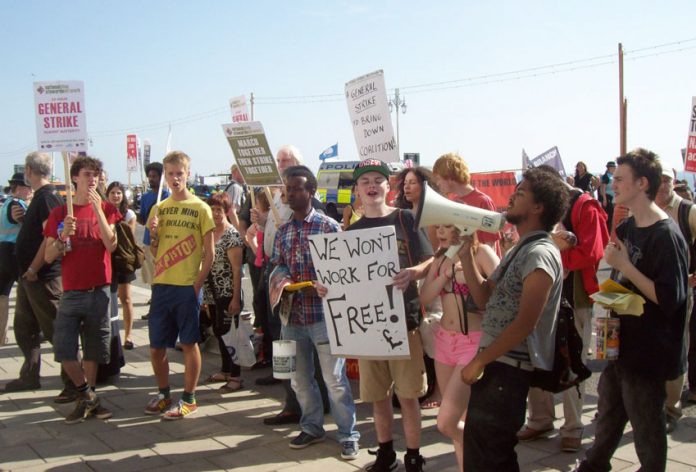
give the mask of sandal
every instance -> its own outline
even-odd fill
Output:
[[[232,378],[228,373],[221,372],[217,372],[217,373],[212,374],[206,378],[205,382],[208,383],[224,382],[228,382],[233,379]]]
[[[239,378],[230,378],[230,380],[224,385],[219,388],[218,391],[221,394],[225,394],[230,393],[241,390],[243,387],[243,381]]]
[[[439,408],[441,406],[441,402],[428,399],[426,399],[421,403],[420,408],[424,410],[433,409]]]

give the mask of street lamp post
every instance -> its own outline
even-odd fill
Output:
[[[398,87],[395,90],[394,98],[389,100],[390,113],[395,107],[396,115],[396,137],[397,153],[401,161],[401,155],[399,145],[399,111],[401,108],[401,112],[405,114],[407,110],[407,106],[405,101],[405,97],[400,96]]]

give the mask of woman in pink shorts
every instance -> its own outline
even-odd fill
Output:
[[[423,305],[428,305],[437,295],[441,297],[443,313],[440,323],[435,332],[435,366],[438,385],[443,396],[438,416],[438,429],[453,440],[456,455],[461,471],[463,466],[463,433],[465,416],[471,388],[460,380],[460,370],[471,361],[477,352],[481,335],[481,323],[482,313],[470,299],[468,289],[457,254],[451,260],[445,253],[450,246],[458,243],[459,231],[454,225],[437,225],[437,235],[440,246],[420,292],[420,300]],[[489,246],[475,242],[475,260],[482,274],[489,276],[498,265],[499,259]]]

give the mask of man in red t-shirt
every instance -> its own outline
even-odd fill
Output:
[[[496,211],[496,207],[490,197],[472,186],[468,167],[462,157],[455,153],[448,153],[438,158],[433,167],[433,173],[436,178],[436,182],[441,192],[451,200],[491,211]],[[501,237],[500,233],[490,233],[477,230],[476,234],[479,241],[492,247],[500,258],[501,252],[499,241]]]
[[[65,418],[68,425],[78,423],[91,416],[106,420],[112,413],[101,405],[95,390],[98,363],[108,363],[110,346],[109,287],[111,280],[111,253],[116,249],[117,241],[114,226],[122,217],[116,208],[102,200],[97,190],[97,186],[102,169],[102,161],[86,156],[76,158],[70,169],[71,180],[75,185],[73,216],[69,216],[66,205],[52,209],[44,229],[46,240],[45,260],[49,263],[62,256],[61,264],[63,291],[54,327],[54,353],[56,361],[60,362],[78,390],[75,410]],[[80,363],[78,352],[81,333],[83,337],[83,364]]]

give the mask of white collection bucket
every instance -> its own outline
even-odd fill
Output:
[[[296,372],[296,342],[289,340],[278,340],[273,342],[272,352],[273,350],[273,376],[277,379],[292,379]]]

